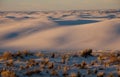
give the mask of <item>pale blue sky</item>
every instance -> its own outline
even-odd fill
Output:
[[[13,10],[17,11],[16,10],[20,11],[21,10],[26,10],[24,11],[29,10],[33,11],[32,10],[36,11],[35,10],[37,11],[40,10],[38,11],[43,10],[66,10],[83,9],[81,10],[88,9],[120,9],[120,0],[0,0],[0,10],[10,10],[15,11]]]

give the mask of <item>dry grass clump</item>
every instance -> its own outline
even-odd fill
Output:
[[[34,74],[38,74],[42,71],[39,69],[35,69],[37,70],[30,70],[25,73],[25,75],[30,76]]]
[[[63,72],[66,72],[71,69],[67,66],[64,66],[63,68]]]
[[[120,70],[118,70],[117,75],[118,73],[118,77],[120,77]]]
[[[96,61],[91,61],[90,64],[92,66],[97,65],[97,61],[95,60]]]
[[[53,69],[50,74],[52,75],[50,76],[58,76],[58,72],[57,71]]]
[[[26,68],[24,66],[20,65],[19,68],[19,70],[24,70]]]
[[[50,61],[49,60],[49,59],[50,58],[42,58],[41,61],[42,59],[41,64],[47,65]]]
[[[30,59],[29,61],[28,59],[27,66],[30,67],[35,66],[40,64],[33,59]]]
[[[10,67],[14,66],[14,62],[12,58],[11,60],[9,60],[4,64],[9,67]]]
[[[73,71],[70,75],[70,77],[82,77],[80,73],[81,72],[73,73]]]
[[[82,51],[81,51],[80,55],[83,57],[93,56],[92,55],[92,49],[86,49]]]
[[[67,66],[64,66],[63,69],[63,76],[66,77],[69,75],[68,72],[69,69],[71,69]]]
[[[70,55],[66,54],[62,56],[61,62],[64,64],[69,61]]]
[[[33,55],[33,53],[32,53],[27,50],[23,50],[22,52],[21,50],[21,54],[24,56],[26,56]]]
[[[76,73],[72,73],[71,72],[70,77],[77,77],[77,74]]]
[[[87,73],[88,75],[92,74],[93,71],[89,69],[87,69]]]
[[[86,69],[87,68],[87,64],[84,60],[80,65],[80,69]]]
[[[103,72],[98,72],[97,75],[97,77],[104,77],[105,73]]]
[[[51,56],[51,58],[55,58],[55,53],[52,53]]]
[[[97,74],[98,70],[96,69],[94,69],[93,72],[95,74]]]
[[[15,73],[15,72],[7,70],[5,70],[1,72],[1,77],[17,77]]]
[[[80,72],[77,72],[77,77],[82,77],[82,76]]]
[[[114,77],[113,73],[110,72],[107,77]]]
[[[84,60],[82,63],[78,64],[74,64],[75,67],[82,69],[86,69],[87,68],[87,64]]]
[[[35,54],[31,52],[28,51],[28,50],[24,50],[22,51],[18,51],[15,53],[13,53],[13,57],[14,59],[25,60],[25,58],[29,56],[33,56]]]
[[[48,65],[48,69],[53,69],[54,67],[54,63],[53,62],[49,62]]]
[[[35,56],[40,57],[44,57],[44,54],[40,52],[37,52],[35,55]]]
[[[109,63],[111,64],[115,63],[113,64],[119,64],[120,62],[120,57],[115,55],[116,54],[111,54],[109,58]]]
[[[4,52],[2,56],[1,57],[2,59],[7,60],[12,59],[13,58],[12,53],[8,51],[9,52]]]
[[[105,60],[107,55],[101,54],[96,58],[100,61],[101,61]]]

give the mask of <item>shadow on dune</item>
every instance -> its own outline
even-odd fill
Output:
[[[58,21],[53,21],[55,22],[61,26],[65,26],[63,25],[68,26],[77,25],[86,24],[98,22],[100,21],[94,20],[61,20],[63,21],[60,20]]]
[[[21,17],[9,16],[4,17],[10,19],[17,21],[28,19],[32,19],[34,17],[25,16]]]
[[[111,15],[101,16],[97,16],[85,15],[80,15],[81,18],[92,18],[90,19],[94,18],[98,18],[96,19],[102,18],[106,18],[110,19],[117,18],[116,15]]]
[[[26,36],[33,34],[39,31],[42,31],[47,30],[52,28],[56,28],[54,26],[44,27],[45,26],[41,26],[37,25],[39,26],[27,28],[17,31],[11,32],[0,38],[1,41],[2,39],[2,42],[8,40],[14,39],[18,39],[20,36],[20,38]]]
[[[12,32],[11,32],[0,38],[0,40],[6,41],[5,40],[15,39],[21,37],[27,36],[37,32],[40,31],[47,30],[53,28],[55,28],[55,26],[48,26],[44,27],[46,26],[41,26],[37,25],[36,27],[25,28],[25,29],[20,30]],[[60,21],[53,21],[56,22],[58,24],[60,25],[58,26],[69,26],[76,25],[85,24],[98,22],[100,21],[92,20],[72,20],[62,21],[58,20]],[[56,25],[56,27],[57,27],[57,26]]]

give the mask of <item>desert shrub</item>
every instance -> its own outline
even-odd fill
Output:
[[[81,51],[80,55],[83,57],[91,56],[92,54],[92,49],[84,49],[86,50]]]
[[[65,59],[61,59],[61,63],[65,64]]]
[[[34,74],[38,74],[42,71],[40,69],[36,69],[34,70],[30,70],[26,72],[25,71],[25,75],[30,76]]]
[[[42,71],[40,69],[36,69],[32,71],[34,72],[32,73],[38,74]]]
[[[98,72],[97,75],[97,77],[104,77],[105,73],[103,72]]]
[[[12,53],[10,52],[4,52],[2,56],[3,59],[8,60],[13,58],[12,55]]]
[[[80,72],[76,73],[72,73],[71,72],[70,77],[81,77],[81,76]]]
[[[29,53],[28,50],[26,50],[22,51],[23,55],[26,56],[30,55],[30,51]]]
[[[8,60],[5,64],[5,65],[10,67],[13,66],[14,66],[14,62],[12,58],[11,60]]]
[[[44,69],[45,67],[45,65],[40,63],[40,69]]]
[[[62,62],[64,64],[69,61],[70,55],[66,54],[64,55],[62,55],[61,63]]]
[[[45,66],[46,65],[50,62],[49,59],[50,58],[45,58],[44,61]]]
[[[60,70],[61,70],[62,66],[58,65],[57,69]]]
[[[80,72],[77,72],[77,77],[82,77],[82,76]]]
[[[58,76],[58,74],[56,70],[52,70],[51,73],[52,76]]]
[[[95,60],[93,61],[92,62],[91,60],[90,65],[93,66],[97,64],[97,61]]]
[[[30,56],[35,55],[33,53],[28,51],[29,50],[25,50],[21,51],[16,51],[18,52],[14,54],[14,57],[17,58],[18,58],[18,57],[23,59],[24,58],[27,56]]]
[[[117,56],[113,54],[111,54],[110,58],[109,56],[110,60],[109,58],[109,63],[111,64],[115,63],[113,64],[119,64],[120,62],[120,57]]]
[[[37,52],[35,55],[35,56],[40,57],[44,57],[44,54],[40,52]]]
[[[97,68],[100,70],[104,70],[106,68],[102,67]]]
[[[68,75],[68,72],[63,71],[63,75],[62,73],[63,77],[68,77],[69,73]]]
[[[39,64],[39,63],[34,60],[35,59],[30,59],[29,61],[28,59],[27,65],[31,67]]]
[[[49,58],[42,58],[41,61],[42,59],[41,64],[47,65],[49,62]]]
[[[90,74],[92,74],[92,70],[88,69],[87,72],[88,76]]]
[[[68,66],[64,66],[63,68],[63,72],[67,72],[70,68]]]
[[[118,73],[118,77],[120,77],[120,70],[118,70],[117,75]]]
[[[51,58],[55,58],[55,53],[52,53],[51,56]]]
[[[114,77],[113,73],[109,73],[107,77]]]
[[[100,55],[97,57],[98,61],[103,62],[101,61],[105,60],[105,56],[107,55]]]
[[[19,70],[23,70],[24,68],[24,66],[20,65]]]
[[[30,76],[34,73],[31,71],[27,71],[25,74],[25,75]]]
[[[23,58],[22,52],[21,51],[17,51],[17,53],[14,53],[13,56],[15,59],[22,58]]]
[[[15,73],[15,72],[7,70],[1,72],[1,77],[17,77]]]
[[[80,65],[80,69],[86,69],[87,68],[87,64],[84,60]]]
[[[69,67],[67,66],[65,66],[61,69],[63,69],[63,74],[61,74],[65,77],[68,77],[69,74],[68,73]]]
[[[98,70],[96,69],[94,69],[93,72],[95,74],[97,74]]]
[[[48,64],[48,69],[53,69],[54,67],[54,63],[50,62]]]

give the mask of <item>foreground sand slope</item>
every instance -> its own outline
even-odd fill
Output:
[[[36,19],[35,21],[31,20],[22,22],[22,21],[17,23],[17,22],[10,24],[6,24],[11,26],[7,27],[5,27],[6,23],[5,25],[1,27],[0,40],[0,44],[1,42],[0,48],[8,48],[19,49],[23,48],[30,49],[72,49],[85,48],[102,49],[120,49],[120,19],[116,19],[106,20],[99,22],[87,24],[78,25],[62,26],[56,23],[51,20],[47,19],[41,19],[42,20],[44,21],[38,23],[38,22],[40,19]],[[21,22],[22,26],[20,24]],[[22,24],[23,23],[25,24]]]

